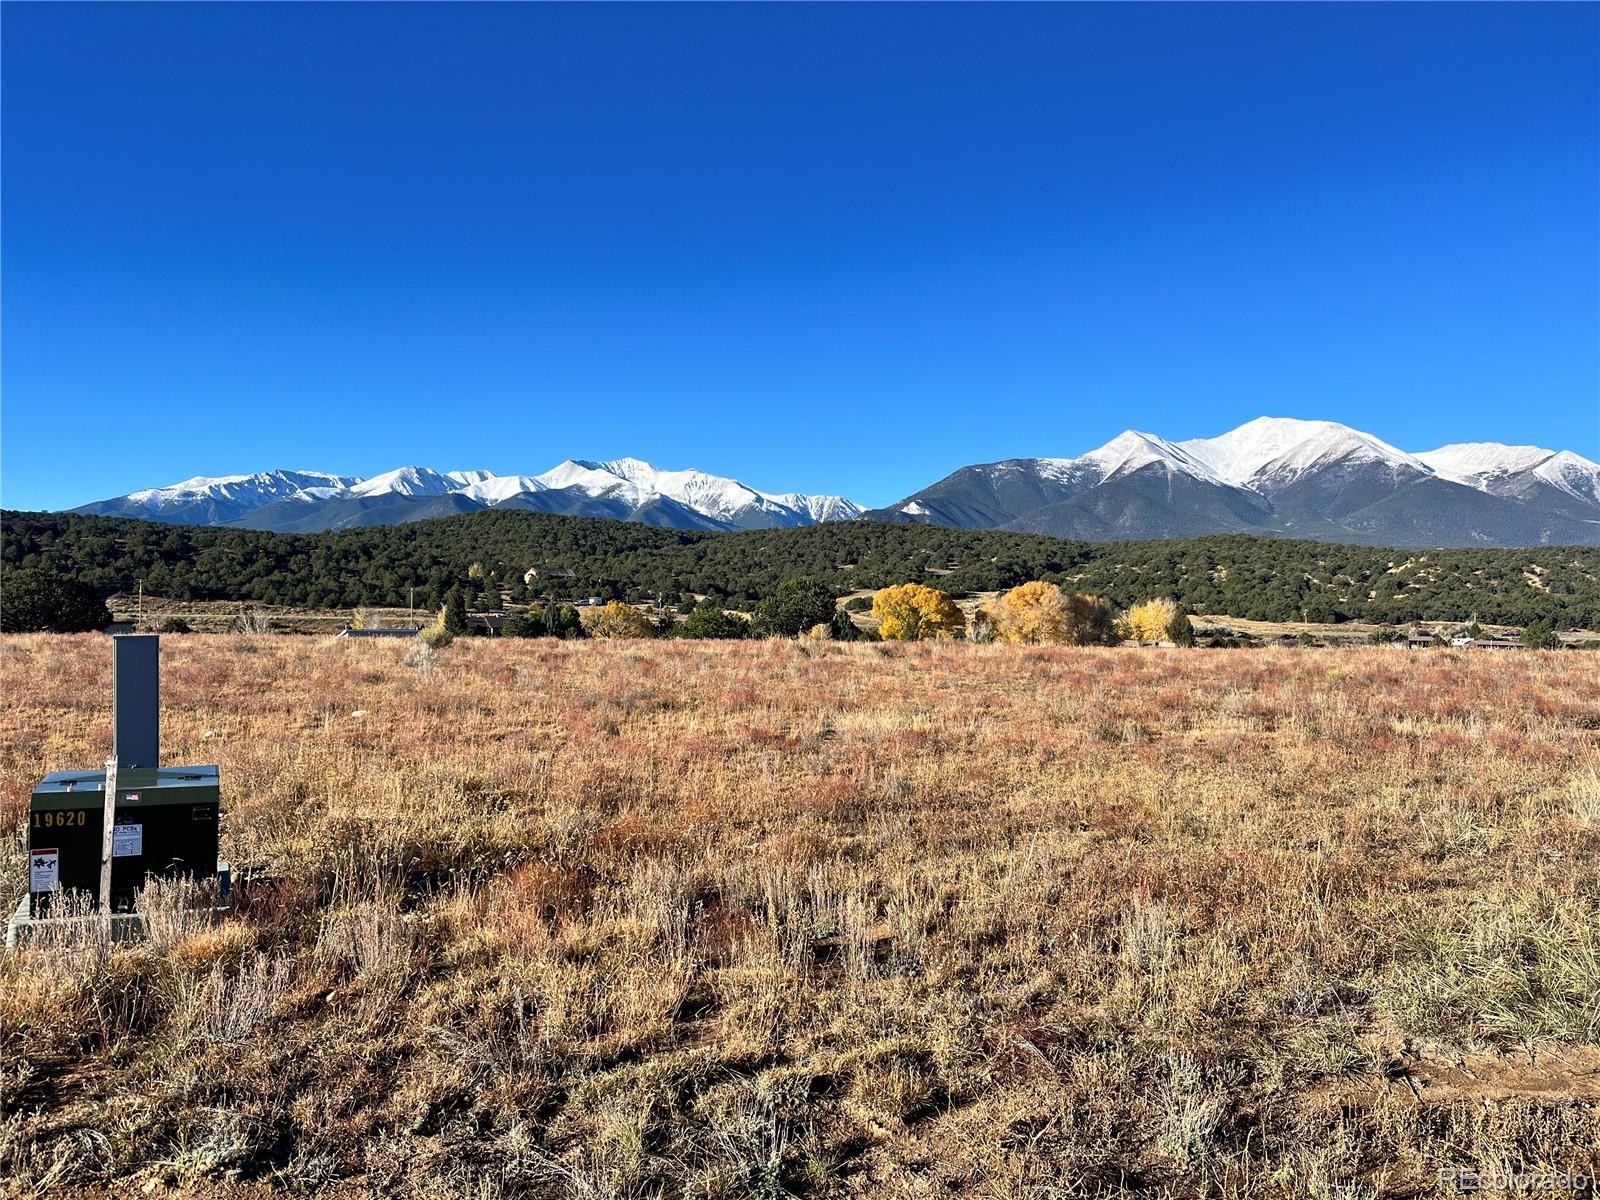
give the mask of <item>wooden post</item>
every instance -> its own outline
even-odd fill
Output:
[[[107,758],[105,765],[105,784],[103,809],[102,857],[101,862],[99,907],[102,914],[108,917],[111,913],[111,890],[117,787],[117,758],[114,754]]]

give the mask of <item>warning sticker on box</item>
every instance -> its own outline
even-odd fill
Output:
[[[142,854],[142,824],[116,824],[113,828],[113,857],[138,856]]]
[[[57,848],[33,850],[30,855],[30,892],[44,892],[56,890],[59,885],[59,856]]]

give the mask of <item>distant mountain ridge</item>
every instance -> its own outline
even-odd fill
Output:
[[[857,517],[863,509],[841,496],[759,492],[740,482],[695,470],[665,471],[636,458],[603,461],[568,460],[539,475],[498,476],[483,470],[440,471],[411,465],[366,478],[307,471],[272,470],[249,475],[192,478],[166,487],[147,489],[72,509],[77,513],[132,517],[181,524],[225,525],[276,532],[310,532],[399,523],[491,508],[522,508],[565,515],[594,516],[679,528],[726,531],[797,526]]]
[[[1600,465],[1569,451],[1484,443],[1456,444],[1413,455],[1364,432],[1333,422],[1262,416],[1220,436],[1176,442],[1132,430],[1077,458],[1016,459],[965,467],[893,505],[864,513],[867,518],[1039,533],[1090,540],[1185,537],[1234,532],[1410,547],[1469,546],[1600,545]]]
[[[1451,444],[1421,453],[1406,452],[1368,433],[1330,421],[1261,417],[1215,437],[1177,441],[1132,429],[1077,458],[1025,458],[968,466],[888,507],[869,511],[840,496],[761,492],[733,479],[694,470],[663,470],[639,459],[567,460],[539,475],[497,475],[481,470],[440,471],[412,465],[366,479],[311,471],[277,471],[184,481],[82,506],[72,512],[294,533],[400,523],[496,507],[605,518],[690,530],[723,531],[792,527],[857,518],[1039,533],[1081,540],[1157,539],[1239,533],[1406,547],[1600,545],[1600,466],[1572,451],[1484,442]]]

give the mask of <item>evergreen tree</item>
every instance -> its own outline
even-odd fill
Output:
[[[0,573],[0,630],[7,632],[84,632],[101,630],[111,623],[112,615],[96,588],[69,578],[60,578],[47,571],[27,569],[7,569]]]
[[[566,639],[584,636],[584,632],[580,615],[575,607],[569,604],[563,604],[546,610],[544,615],[545,635]]]
[[[832,591],[824,584],[812,578],[781,582],[774,594],[757,605],[752,622],[753,631],[759,636],[796,636],[816,625],[829,622],[836,607]]]
[[[1534,649],[1556,649],[1560,647],[1560,641],[1555,634],[1551,623],[1547,619],[1530,623],[1523,632],[1522,639],[1525,645]]]
[[[454,584],[445,595],[440,624],[443,629],[452,637],[465,635],[468,631],[467,610],[461,588]]]
[[[502,636],[524,638],[545,636],[545,628],[542,611],[535,609],[524,612],[513,612],[507,615],[502,622],[501,629]]]
[[[867,636],[852,620],[848,612],[843,609],[836,609],[830,624],[830,637],[837,641],[854,641],[861,640]]]
[[[743,619],[729,614],[714,600],[708,599],[695,606],[686,619],[675,626],[671,631],[671,636],[684,638],[731,639],[744,638],[750,636],[750,624]]]
[[[1114,609],[1106,598],[1092,594],[1076,593],[1065,597],[1065,639],[1068,644],[1114,646],[1120,639],[1117,635]]]
[[[1167,637],[1176,647],[1193,647],[1195,643],[1195,631],[1188,612],[1183,606],[1179,605],[1166,631]]]

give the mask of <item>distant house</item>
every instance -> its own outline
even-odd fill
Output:
[[[575,577],[575,573],[572,569],[564,567],[537,566],[528,568],[524,575],[524,583],[531,585],[535,579],[569,579]]]
[[[1398,644],[1403,648],[1409,650],[1427,649],[1435,646],[1435,641],[1431,636],[1411,635],[1401,640]]]
[[[393,629],[379,628],[347,628],[340,630],[336,637],[341,638],[413,638],[418,634],[418,629],[414,627]]]
[[[1509,650],[1526,649],[1525,644],[1519,640],[1508,638],[1481,638],[1471,640],[1468,644],[1471,649]]]

